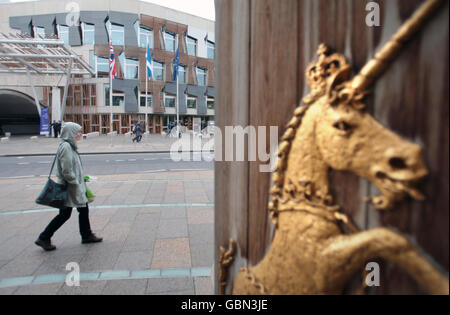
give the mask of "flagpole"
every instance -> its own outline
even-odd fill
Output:
[[[112,145],[112,139],[113,133],[112,135],[113,129],[113,108],[112,99],[113,101],[112,92],[113,89],[112,84],[112,71],[111,66],[110,64],[109,75],[110,86],[109,93],[110,91],[109,96],[110,114],[110,129],[111,147]]]
[[[179,90],[179,78],[178,80],[179,75],[178,70],[179,72],[179,61],[178,61],[176,73],[176,88],[177,86],[176,93],[176,112],[177,130],[177,134],[178,138],[181,138],[181,135],[179,123],[179,96],[178,98]],[[177,55],[177,50],[179,55],[179,39],[177,34],[176,39],[176,52],[175,52]]]
[[[112,141],[113,133],[112,135],[113,129],[113,81],[112,74],[113,70],[112,65],[114,60],[111,60],[111,51],[110,51],[109,56],[109,69],[110,89],[109,97],[110,111],[110,128],[111,146],[113,146]],[[111,27],[110,25],[109,36],[110,46],[110,50],[113,48],[112,42]],[[114,53],[114,57],[115,59],[115,55]]]
[[[148,78],[148,68],[146,63],[146,88],[145,95],[146,113],[146,123],[145,121],[146,129],[146,133],[149,132],[148,125]],[[147,64],[148,56],[148,42],[147,44],[147,51],[146,62]]]

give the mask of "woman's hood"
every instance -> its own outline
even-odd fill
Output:
[[[75,123],[69,122],[67,122],[62,129],[60,138],[61,136],[62,141],[64,141],[68,142],[76,149],[77,147],[76,142],[76,138],[79,131],[83,128],[79,125]]]

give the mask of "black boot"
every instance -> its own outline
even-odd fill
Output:
[[[99,237],[98,237],[94,234],[92,233],[89,237],[85,238],[82,238],[82,244],[96,243],[101,242],[102,242],[103,238]]]
[[[51,242],[52,241],[45,241],[38,238],[35,242],[36,245],[41,247],[46,251],[52,251],[56,249],[56,246],[52,245]]]

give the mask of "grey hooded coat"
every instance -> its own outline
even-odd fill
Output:
[[[66,207],[76,207],[78,208],[85,207],[88,202],[86,195],[86,185],[84,181],[84,177],[82,163],[77,151],[76,138],[78,133],[82,128],[79,124],[67,122],[64,126],[61,133],[61,143],[57,151],[57,164],[56,175],[58,179],[58,182],[62,184],[67,183],[68,198],[65,204]]]

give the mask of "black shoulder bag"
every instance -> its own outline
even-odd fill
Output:
[[[51,179],[51,175],[57,158],[57,152],[53,161],[49,176],[47,182],[38,197],[35,201],[37,204],[44,205],[60,209],[60,208],[64,207],[64,204],[67,199],[67,184],[63,185],[57,183]]]

